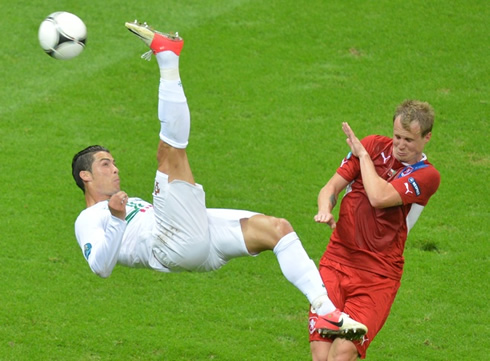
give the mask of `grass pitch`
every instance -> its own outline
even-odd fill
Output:
[[[0,268],[0,360],[310,360],[307,336],[307,307],[304,297],[283,278],[272,253],[253,259],[237,259],[216,273],[167,275],[118,267],[109,279],[99,279],[89,271],[74,237],[73,222],[84,205],[82,195],[71,178],[71,158],[80,148],[97,143],[110,147],[121,171],[122,187],[130,194],[150,200],[159,127],[156,115],[158,72],[154,59],[150,64],[138,58],[146,47],[124,28],[124,22],[139,19],[161,30],[178,30],[186,42],[181,58],[181,75],[192,112],[192,126],[189,154],[196,179],[205,186],[209,207],[249,209],[290,219],[313,260],[319,260],[331,232],[313,222],[317,194],[348,150],[340,125],[347,120],[360,137],[373,133],[391,135],[391,116],[397,104],[407,97],[430,101],[437,113],[432,139],[425,151],[441,173],[442,182],[407,241],[405,274],[389,320],[367,352],[370,360],[478,360],[488,352],[489,207],[488,184],[489,174],[488,118],[489,90],[488,41],[490,8],[484,0],[390,1],[186,1],[164,4],[160,1],[130,2],[107,1],[82,3],[68,0],[53,4],[38,0],[29,2],[1,3],[2,22],[0,64],[0,129],[1,239]],[[87,48],[77,59],[59,62],[45,55],[37,42],[37,28],[44,17],[61,9],[80,15],[88,27]]]

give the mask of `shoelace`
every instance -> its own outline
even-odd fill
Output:
[[[150,61],[152,56],[153,52],[154,51],[150,50],[141,55],[141,58],[145,60]]]

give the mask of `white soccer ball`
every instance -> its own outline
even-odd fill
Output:
[[[87,30],[83,21],[77,16],[69,12],[62,11],[51,14],[41,23],[38,34],[40,44],[44,51],[53,58],[66,60],[78,56],[84,49],[87,36]]]

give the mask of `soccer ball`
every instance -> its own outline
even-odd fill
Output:
[[[84,50],[87,34],[87,30],[85,25],[79,17],[69,12],[62,11],[51,14],[41,23],[38,34],[40,44],[44,51],[53,58],[66,60],[76,57]]]

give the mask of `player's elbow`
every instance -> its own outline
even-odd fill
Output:
[[[383,203],[382,199],[376,198],[372,197],[374,198],[369,198],[370,205],[374,208],[384,208],[384,201]]]
[[[380,196],[376,197],[370,197],[369,200],[370,203],[373,208],[381,209],[400,205],[402,204],[401,199],[400,200],[391,198],[386,196]]]
[[[391,184],[387,183],[383,183],[382,185],[373,189],[371,188],[370,190],[366,189],[367,196],[372,207],[377,208],[385,208],[397,206],[403,204],[400,194],[396,190]]]
[[[110,276],[112,272],[110,271],[108,272],[98,272],[96,273],[99,277],[104,278],[108,278]]]
[[[90,267],[93,273],[102,278],[108,278],[112,273],[112,268],[104,267],[100,267],[96,265],[90,265]]]

